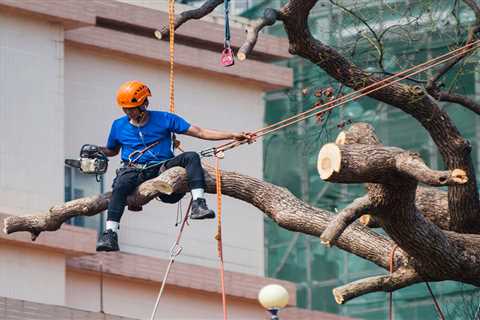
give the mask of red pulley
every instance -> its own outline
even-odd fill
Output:
[[[222,51],[221,58],[221,63],[224,67],[228,67],[234,65],[234,54],[232,49],[230,48],[232,47],[227,47]]]

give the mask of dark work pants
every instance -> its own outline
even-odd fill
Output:
[[[186,169],[188,184],[190,189],[205,188],[205,184],[203,172],[199,155],[194,152],[185,152],[167,161],[160,167],[148,169],[139,169],[131,167],[125,167],[117,169],[117,175],[113,182],[112,189],[112,196],[109,202],[107,220],[119,222],[123,214],[126,203],[127,196],[133,192],[141,183],[158,176],[160,172],[173,167],[178,166],[182,167]],[[161,194],[160,198],[163,202],[172,203],[178,202],[185,194],[177,194],[167,195]]]

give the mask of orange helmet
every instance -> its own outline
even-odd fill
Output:
[[[117,92],[117,103],[119,107],[124,108],[133,108],[141,106],[144,102],[147,97],[151,95],[150,89],[143,82],[137,81],[130,81],[123,83],[120,87]]]

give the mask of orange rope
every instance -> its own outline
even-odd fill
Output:
[[[161,285],[154,308],[152,312],[150,320],[153,320],[159,305],[159,303],[165,288],[167,279],[176,257],[179,255],[183,248],[179,245],[181,240],[181,238],[185,225],[188,224],[188,219],[192,205],[192,200],[191,198],[189,205],[178,234],[176,240],[174,244],[170,250],[170,259],[165,272],[163,280],[162,279]]]
[[[348,94],[312,108],[303,112],[253,132],[256,136],[258,138],[316,115],[327,112],[348,102],[359,99],[364,96],[405,79],[411,76],[424,71],[437,65],[445,62],[455,57],[463,55],[478,48],[479,40],[476,41],[438,57],[427,61],[419,65],[410,68],[369,85],[363,88]],[[248,141],[232,141],[214,148],[216,152],[225,151],[246,143]]]
[[[217,233],[215,237],[217,241],[217,247],[218,255],[220,259],[220,270],[221,286],[222,294],[223,314],[224,320],[227,320],[227,309],[225,289],[224,270],[223,248],[222,239],[222,227],[221,229],[222,221],[222,202],[221,181],[220,162],[220,158],[216,156],[215,171],[216,184],[217,202],[217,218],[218,216],[217,225]]]
[[[175,101],[174,92],[175,94],[174,85],[175,80],[174,71],[174,45],[175,23],[175,0],[169,0],[168,4],[169,6],[168,10],[169,12],[169,61],[170,65],[169,80],[169,110],[171,113],[175,113]],[[173,145],[173,149],[178,149],[183,152],[180,147],[181,142],[177,139],[175,133],[172,136]]]
[[[169,108],[171,113],[175,113],[174,94],[174,36],[175,30],[174,26],[175,14],[175,0],[169,0],[169,58],[170,65],[169,82]]]

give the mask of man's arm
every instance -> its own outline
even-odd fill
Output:
[[[118,146],[113,150],[106,147],[100,146],[99,147],[100,150],[105,156],[110,157],[116,156],[119,152],[120,148],[120,146]]]
[[[254,140],[254,135],[250,133],[240,132],[240,133],[221,131],[201,128],[192,124],[185,134],[187,135],[206,140],[225,140],[232,139],[240,141],[245,140]]]

